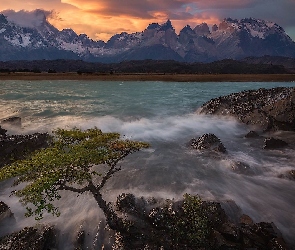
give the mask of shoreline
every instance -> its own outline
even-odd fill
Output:
[[[181,82],[291,82],[295,81],[295,74],[206,74],[202,75],[196,74],[166,74],[162,73],[156,74],[157,73],[147,74],[136,74],[138,73],[130,74],[105,74],[95,73],[91,74],[87,73],[80,74],[74,73],[22,73],[0,73],[0,81],[9,80],[26,80],[30,81],[53,80],[70,80],[93,81],[158,81]]]

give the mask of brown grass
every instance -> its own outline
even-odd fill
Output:
[[[0,80],[26,80],[35,81],[46,80],[78,80],[101,81],[162,81],[185,82],[257,82],[271,82],[276,81],[280,82],[285,82],[295,81],[295,74],[218,74],[214,75],[182,74],[95,74],[87,74],[67,73],[0,73]]]

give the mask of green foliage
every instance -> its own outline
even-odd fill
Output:
[[[190,249],[197,249],[208,245],[207,241],[209,233],[209,220],[201,199],[198,195],[194,196],[185,193],[181,206],[177,205],[170,201],[163,207],[153,209],[149,216],[152,220],[153,227],[157,230],[153,231],[155,235],[163,235],[160,237],[156,237],[156,239],[162,238],[164,240],[158,245],[165,245],[170,248],[173,246],[173,249],[183,249],[187,247]]]
[[[177,226],[177,232],[174,232],[176,241],[183,242],[183,241],[187,242],[191,246],[199,247],[206,244],[206,239],[208,235],[209,231],[209,222],[206,214],[202,205],[202,199],[198,196],[194,196],[187,194],[184,195],[184,200],[182,208],[183,215],[179,217],[176,224]]]
[[[117,163],[128,155],[143,148],[148,147],[148,144],[140,142],[120,139],[120,134],[116,133],[104,133],[97,128],[90,129],[83,131],[77,128],[69,130],[59,129],[53,131],[52,140],[52,144],[47,148],[39,151],[31,155],[28,159],[17,161],[10,165],[5,167],[0,170],[0,181],[14,177],[17,177],[14,182],[15,187],[21,183],[26,183],[25,187],[13,193],[19,197],[22,203],[27,206],[27,216],[35,215],[37,219],[41,219],[44,211],[59,216],[58,208],[53,205],[52,202],[61,198],[60,194],[60,190],[68,190],[80,193],[90,191],[90,186],[95,188],[98,193],[106,182],[115,172],[121,170],[116,167]],[[105,173],[99,173],[92,167],[99,165],[105,166]],[[101,182],[98,184],[93,183],[93,177],[100,177]],[[33,208],[28,204],[34,204]]]

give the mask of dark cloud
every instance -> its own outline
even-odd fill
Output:
[[[130,0],[108,0],[83,0],[83,4],[86,2],[94,6],[99,6],[99,8],[88,9],[89,12],[112,16],[130,16],[135,18],[150,19],[154,17],[153,13],[165,13],[172,19],[182,19],[180,18],[188,19],[197,18],[197,15],[201,13],[208,13],[221,19],[228,17],[239,18],[252,17],[270,20],[286,26],[295,24],[295,0],[213,0],[149,0],[142,0],[138,1]],[[77,7],[82,0],[67,0],[68,3],[74,2]]]
[[[250,17],[262,19],[274,22],[286,29],[290,28],[295,26],[295,0],[280,0],[278,1],[274,0],[270,0],[266,1],[262,0],[260,1],[256,0],[249,4],[247,8],[237,7],[233,11],[229,9],[210,9],[211,13],[215,13],[218,17],[222,18],[226,17],[230,17],[239,19],[247,17]]]
[[[45,17],[54,14],[50,10],[56,10],[60,12],[60,16],[67,20],[62,23],[56,22],[54,23],[61,26],[77,26],[82,25],[92,27],[92,32],[102,30],[102,26],[106,27],[109,32],[116,31],[120,27],[124,26],[126,30],[139,31],[134,29],[142,28],[150,22],[163,22],[167,18],[171,19],[173,24],[177,23],[179,30],[180,25],[187,24],[193,25],[197,23],[206,22],[211,25],[215,22],[218,22],[225,18],[230,17],[240,19],[250,17],[263,19],[275,22],[281,26],[295,39],[295,0],[123,0],[41,0],[31,0],[27,3],[22,0],[1,0],[1,4],[0,9],[8,5],[10,9],[25,9],[30,10],[37,9],[44,9],[49,10],[44,12]],[[14,21],[22,23],[24,25],[37,25],[30,19],[37,16],[38,21],[42,19],[42,13],[27,12],[23,11],[20,18],[12,12],[7,12]],[[107,18],[110,22],[106,22]]]
[[[126,0],[123,2],[120,0],[110,0],[112,1],[104,0],[98,1],[90,0],[86,2],[88,2],[94,6],[99,3],[100,8],[94,9],[89,9],[86,11],[103,15],[116,16],[130,16],[143,19],[150,19],[154,17],[152,13],[159,12],[175,13],[172,11],[174,10],[178,12],[184,8],[182,7],[191,2],[190,1],[168,0],[161,0],[163,1],[155,0],[146,0],[142,1]],[[77,0],[73,2],[77,4]]]
[[[38,9],[37,9],[33,11],[28,11],[22,10],[17,12],[13,10],[5,10],[1,12],[3,14],[11,21],[23,27],[36,27],[40,26],[43,22],[45,20],[48,18],[52,18],[56,17],[56,13],[53,11],[49,11]]]

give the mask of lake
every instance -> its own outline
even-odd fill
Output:
[[[198,194],[204,199],[221,201],[234,200],[244,213],[249,215],[257,222],[261,221],[274,222],[289,242],[295,245],[294,237],[295,233],[295,181],[279,178],[278,175],[295,168],[295,153],[290,149],[265,151],[253,140],[243,138],[250,130],[250,128],[232,119],[201,115],[196,112],[201,105],[212,98],[244,90],[282,86],[294,87],[295,83],[279,82],[246,82],[242,83],[228,82],[195,83],[161,82],[107,82],[83,81],[0,81],[0,120],[12,116],[20,116],[22,120],[22,129],[7,127],[9,133],[49,132],[59,127],[64,128],[78,127],[84,129],[96,126],[106,132],[119,132],[125,138],[145,141],[151,144],[150,148],[127,157],[121,164],[122,170],[113,177],[104,189],[104,195],[108,201],[115,201],[117,194],[131,192],[139,196],[152,196],[179,199],[185,193]],[[70,231],[83,225],[89,232],[89,237],[95,237],[94,231],[99,228],[98,223],[103,217],[91,196],[83,195],[78,197],[67,193],[58,203],[62,213],[61,218],[53,218],[49,215],[45,215],[44,222],[57,225],[65,235],[70,235]],[[228,151],[228,155],[221,157],[212,157],[192,149],[188,145],[191,139],[198,137],[206,133],[213,133],[220,138]],[[16,223],[10,227],[0,227],[0,234],[37,223],[31,218],[23,217],[24,210],[15,197],[8,197],[11,190],[9,181],[1,184],[0,199],[8,204],[15,215]],[[232,164],[237,161],[247,163],[251,169],[251,173],[243,174],[232,171]],[[63,244],[71,244],[69,240]]]

